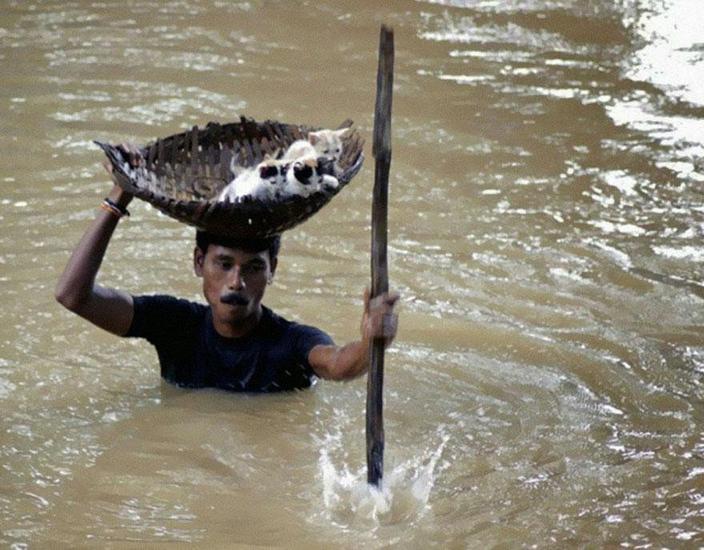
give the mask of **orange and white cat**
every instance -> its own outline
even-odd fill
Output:
[[[283,197],[297,195],[303,197],[307,197],[313,193],[328,188],[335,189],[339,184],[338,179],[330,173],[332,170],[332,162],[321,158],[317,159],[312,157],[308,157],[290,163],[286,176],[286,180],[283,189]]]
[[[339,174],[341,170],[339,163],[343,149],[342,138],[351,130],[348,128],[337,130],[333,130],[325,129],[308,133],[307,139],[298,140],[292,143],[283,155],[282,160],[291,161],[307,159],[312,158],[317,159],[321,158],[331,162],[335,175]]]

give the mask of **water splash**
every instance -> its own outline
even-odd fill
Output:
[[[357,527],[366,529],[402,523],[411,523],[423,516],[428,509],[429,497],[434,486],[437,468],[444,449],[450,438],[443,425],[438,430],[439,443],[421,451],[397,464],[393,463],[395,457],[391,455],[381,486],[378,488],[367,483],[366,465],[353,470],[343,461],[337,464],[334,455],[341,442],[340,434],[328,434],[320,447],[319,465],[322,476],[322,492],[325,518],[339,527],[353,529]]]

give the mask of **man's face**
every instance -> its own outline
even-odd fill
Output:
[[[197,275],[203,278],[203,293],[212,310],[216,327],[221,324],[236,326],[258,314],[265,290],[273,275],[276,265],[271,263],[268,251],[253,253],[233,248],[210,244],[205,255],[197,246],[194,253],[194,267]]]

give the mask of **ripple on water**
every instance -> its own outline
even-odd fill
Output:
[[[0,399],[5,399],[16,390],[17,386],[9,380],[0,376]]]

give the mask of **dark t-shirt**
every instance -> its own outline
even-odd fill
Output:
[[[334,341],[320,329],[284,320],[264,306],[260,323],[250,334],[241,338],[225,338],[218,334],[213,325],[211,308],[205,305],[164,295],[134,297],[134,318],[126,337],[143,337],[155,346],[160,361],[162,378],[185,387],[213,387],[233,391],[256,392],[268,392],[307,388],[312,384],[315,375],[307,359],[310,351],[316,345],[331,345]]]

